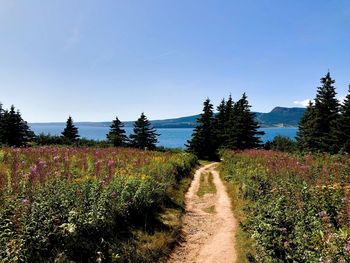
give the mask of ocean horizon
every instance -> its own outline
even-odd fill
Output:
[[[193,128],[157,128],[157,133],[160,134],[158,141],[157,146],[161,146],[169,148],[180,148],[184,149],[188,139],[190,139],[193,132]],[[100,141],[106,139],[106,135],[109,131],[109,127],[103,126],[95,126],[81,125],[77,124],[76,126],[79,130],[79,134],[81,138],[91,139]],[[260,128],[260,130],[264,131],[265,135],[261,136],[262,141],[265,142],[273,140],[274,137],[279,135],[289,137],[287,138],[295,139],[298,128],[294,127],[290,127],[278,128],[273,127],[269,128]],[[65,124],[29,124],[30,127],[35,134],[40,134],[61,135],[61,133],[65,127]],[[133,129],[132,127],[125,127],[126,134],[129,135],[132,133]]]

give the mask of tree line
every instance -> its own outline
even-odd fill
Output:
[[[194,153],[201,159],[213,160],[218,159],[219,154],[218,153],[219,149],[226,148],[238,150],[248,149],[262,147],[262,142],[260,137],[265,133],[259,130],[260,127],[255,118],[255,114],[250,111],[250,106],[245,92],[240,99],[234,103],[231,94],[227,100],[223,99],[217,109],[217,113],[214,115],[214,107],[209,98],[203,103],[203,111],[197,121],[197,125],[187,145],[188,151]]]
[[[16,111],[15,107],[12,105],[9,110],[4,108],[0,102],[0,145],[6,145],[18,147],[22,146],[33,140],[35,136],[34,133],[30,130],[28,125],[26,121],[24,121],[19,110]]]
[[[321,84],[317,89],[317,93],[314,102],[310,102],[303,117],[300,121],[299,126],[299,130],[297,134],[297,141],[299,148],[305,151],[336,153],[350,153],[350,86],[345,100],[341,103],[336,96],[337,94],[334,85],[335,81],[328,72],[321,80]]]
[[[299,124],[296,141],[278,135],[274,140],[263,145],[261,139],[262,132],[253,112],[250,111],[250,106],[245,92],[240,99],[234,102],[231,95],[227,99],[223,99],[214,112],[214,107],[209,98],[203,104],[203,111],[198,119],[191,138],[187,143],[187,150],[195,154],[200,158],[213,160],[218,159],[218,153],[220,149],[225,148],[239,150],[262,147],[286,151],[304,151],[338,153],[350,153],[350,85],[346,98],[342,103],[337,99],[334,85],[335,81],[328,72],[321,80],[321,84],[317,89],[317,93],[314,102],[310,102]],[[27,145],[31,142],[35,142],[40,145],[45,144],[69,144],[83,142],[87,144],[97,145],[97,141],[81,139],[71,117],[67,121],[66,126],[61,136],[41,135],[36,136],[30,129],[27,122],[23,120],[19,111],[13,106],[8,110],[3,108],[0,103],[0,145],[5,145],[18,147]],[[134,147],[152,150],[156,148],[158,134],[143,112],[140,117],[134,124],[133,133],[127,137],[123,124],[117,117],[113,120],[105,142],[109,145]]]
[[[0,103],[0,146],[4,145],[12,147],[19,147],[28,145],[32,142],[41,145],[48,145],[52,144],[57,145],[69,145],[74,144],[94,145],[99,144],[92,140],[88,140],[80,137],[78,128],[74,124],[71,116],[67,119],[65,128],[64,129],[60,136],[55,136],[42,134],[36,135],[30,129],[26,121],[23,120],[19,110],[16,111],[15,107],[12,104],[10,110],[4,109]],[[113,120],[109,131],[106,135],[106,143],[118,147],[131,147],[154,150],[158,141],[157,137],[159,136],[143,112],[138,120],[134,124],[133,133],[128,137],[126,134],[123,123],[117,117]]]

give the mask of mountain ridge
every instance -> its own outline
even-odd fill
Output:
[[[258,112],[254,112],[257,120],[261,127],[296,127],[298,124],[305,111],[305,108],[295,107],[290,108],[277,106],[267,113]],[[173,118],[158,120],[151,120],[152,125],[156,128],[194,128],[196,125],[196,119],[201,115],[199,114],[195,115],[187,116],[177,118]],[[102,122],[74,122],[78,126],[85,126],[106,127],[110,126],[111,122],[104,121]],[[47,122],[45,123],[31,123],[29,124],[42,125],[58,125],[65,124],[62,122]],[[134,122],[135,121],[126,121],[122,123],[124,123],[125,127],[132,127]]]

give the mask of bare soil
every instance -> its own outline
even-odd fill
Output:
[[[183,217],[183,229],[182,240],[170,256],[168,263],[232,263],[237,261],[237,255],[235,249],[235,233],[237,223],[232,213],[230,200],[223,183],[216,169],[217,163],[213,163],[202,167],[196,171],[194,178],[186,195],[186,211]],[[216,189],[216,193],[208,193],[200,198],[197,194],[200,184],[200,179],[201,175],[210,171],[213,175],[213,179]]]

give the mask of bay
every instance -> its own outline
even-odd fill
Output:
[[[159,128],[156,133],[160,134],[159,138],[158,146],[162,146],[170,148],[185,148],[186,143],[191,137],[193,130],[192,128]],[[106,135],[109,131],[109,127],[99,126],[95,126],[81,125],[77,124],[76,126],[78,127],[80,136],[88,139],[101,140],[106,140]],[[271,140],[278,135],[285,136],[294,139],[297,132],[297,128],[292,127],[290,128],[262,128],[261,130],[265,132],[265,135],[261,137],[264,142]],[[37,134],[41,133],[55,135],[60,135],[64,128],[66,124],[29,124],[30,128]],[[132,129],[130,126],[125,128],[127,135],[132,134]]]

